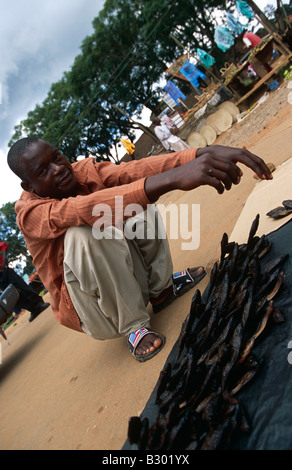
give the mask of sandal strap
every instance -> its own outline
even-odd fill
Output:
[[[174,295],[178,295],[183,288],[188,284],[194,282],[194,280],[190,273],[188,269],[185,270],[180,272],[175,273],[172,275],[173,281],[173,285]]]
[[[141,328],[139,329],[134,331],[128,335],[128,341],[131,353],[134,354],[137,347],[142,338],[146,335],[152,332],[146,328]]]

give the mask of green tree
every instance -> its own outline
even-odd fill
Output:
[[[172,62],[184,52],[170,37],[171,32],[194,53],[198,46],[210,51],[214,55],[220,57],[222,53],[214,42],[215,23],[212,15],[216,8],[234,8],[234,2],[226,2],[210,0],[206,9],[206,2],[194,0],[154,0],[147,2],[140,0],[106,0],[103,10],[93,21],[94,33],[85,38],[81,46],[81,53],[76,57],[70,70],[64,73],[62,79],[51,86],[47,97],[42,104],[36,106],[16,128],[10,144],[25,135],[38,135],[50,141],[62,150],[72,162],[80,154],[87,156],[92,153],[99,160],[110,159],[112,147],[119,144],[121,135],[125,135],[131,140],[134,136],[134,132],[138,127],[136,123],[126,118],[125,114],[131,116],[135,113],[139,116],[144,104],[155,114],[159,108],[159,102],[163,91],[160,85],[161,78],[165,77],[165,71]],[[119,107],[126,114],[118,112]]]
[[[30,274],[34,269],[32,262],[32,258],[27,249],[26,244],[21,232],[18,227],[16,221],[16,215],[14,209],[15,202],[8,202],[0,207],[0,240],[9,243],[8,254],[8,258],[9,262],[20,262],[21,264],[25,263],[24,273]]]

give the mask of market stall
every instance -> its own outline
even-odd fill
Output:
[[[232,64],[223,71],[224,84],[233,94],[236,100],[236,105],[241,104],[263,85],[269,85],[275,75],[276,76],[279,72],[279,71],[289,63],[292,57],[292,53],[282,42],[276,34],[271,34],[266,38],[256,47],[253,50],[243,64],[237,66]],[[256,72],[257,76],[246,93],[240,93],[239,90],[240,77],[247,71],[250,66]],[[274,58],[274,51],[276,55]]]

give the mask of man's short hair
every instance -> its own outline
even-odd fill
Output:
[[[32,144],[42,139],[38,138],[40,137],[33,136],[31,137],[26,137],[19,140],[13,144],[8,153],[7,158],[7,162],[10,168],[20,179],[24,180],[25,176],[23,168],[21,162],[21,157]]]

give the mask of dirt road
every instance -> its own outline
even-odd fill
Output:
[[[154,387],[161,369],[178,336],[182,322],[188,313],[193,292],[190,292],[153,318],[152,327],[166,336],[166,345],[159,355],[144,364],[136,362],[129,353],[124,339],[98,342],[84,335],[62,327],[56,322],[49,308],[32,323],[28,323],[29,312],[24,312],[13,326],[6,330],[10,346],[1,338],[2,360],[0,367],[1,386],[0,391],[0,449],[44,449],[89,449],[112,450],[121,449],[127,437],[128,418],[142,411]],[[200,204],[200,244],[197,250],[186,251],[181,249],[182,240],[170,240],[175,270],[204,264],[209,271],[220,252],[220,242],[223,232],[231,233],[248,196],[257,183],[250,170],[243,168],[244,175],[241,184],[220,196],[212,188],[202,187],[189,193],[175,192],[167,194],[160,201],[164,203]],[[220,136],[215,143],[234,146],[245,146],[251,151],[277,166],[292,156],[292,105],[288,103],[289,88],[286,81],[279,89],[269,94],[269,98],[261,104],[245,119]],[[198,286],[203,293],[208,281],[207,276]],[[45,298],[49,301],[49,293]]]

